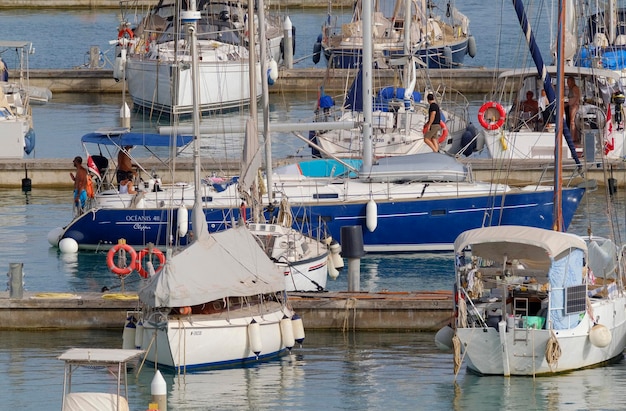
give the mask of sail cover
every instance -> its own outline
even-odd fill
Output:
[[[191,306],[226,297],[243,297],[285,290],[283,274],[263,251],[247,228],[239,227],[215,233],[205,239],[198,240],[167,260],[163,270],[151,277],[147,284],[139,292],[139,297],[142,302],[153,307],[170,307]]]

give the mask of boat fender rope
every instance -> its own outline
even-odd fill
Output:
[[[546,346],[545,357],[547,361],[551,371],[554,372],[561,354],[561,349],[557,337],[551,329],[551,335],[547,342]]]
[[[119,275],[117,276],[122,276],[130,274],[134,270],[135,266],[135,262],[137,258],[137,253],[130,245],[126,244],[117,244],[108,251],[106,262],[109,268],[113,273]],[[123,267],[117,266],[114,261],[114,256],[118,254],[122,250],[130,255],[130,265]]]

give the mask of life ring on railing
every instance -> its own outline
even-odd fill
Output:
[[[488,130],[495,130],[500,128],[504,124],[506,116],[506,112],[501,104],[494,102],[487,102],[481,106],[478,112],[478,120],[482,127]]]
[[[442,144],[445,142],[448,135],[448,130],[446,125],[445,122],[441,121],[440,120],[441,134],[438,140],[439,143]]]
[[[126,34],[128,34],[129,39],[131,39],[131,41],[134,37],[134,32],[128,27],[124,27],[126,28],[122,28],[118,33],[118,40],[122,38]]]
[[[135,261],[135,268],[138,272],[140,276],[144,278],[148,278],[149,274],[142,266],[142,261],[145,256],[149,254],[154,254],[158,258],[159,262],[159,266],[155,269],[155,273],[161,271],[165,263],[165,257],[163,253],[159,249],[155,248],[149,249],[151,248],[145,248],[137,254],[137,258]]]
[[[119,275],[117,276],[122,276],[130,274],[134,270],[135,266],[135,262],[137,258],[137,253],[130,245],[126,244],[117,244],[111,248],[108,253],[106,261],[109,268],[113,273]],[[130,265],[126,267],[118,267],[113,260],[114,256],[121,250],[125,250],[124,251],[130,254]]]

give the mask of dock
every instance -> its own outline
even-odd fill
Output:
[[[71,189],[73,183],[68,177],[70,172],[74,171],[70,159],[0,159],[0,188],[22,188],[22,180],[28,175],[32,189]],[[523,186],[541,183],[552,184],[554,167],[551,159],[514,160],[504,163],[489,159],[477,159],[459,158],[460,162],[470,166],[474,180],[508,184],[512,186]],[[176,171],[176,181],[170,181],[169,173],[164,172],[162,163],[150,158],[138,158],[137,160],[147,170],[155,169],[162,177],[163,183],[174,183],[180,181],[193,181],[193,167],[191,159],[182,158],[177,160]],[[230,159],[203,160],[202,168],[225,177],[237,176],[240,171],[240,162]],[[626,162],[619,160],[613,160],[608,163],[618,187],[626,186]],[[563,177],[567,183],[577,184],[583,181],[573,160],[564,160]],[[586,165],[586,177],[597,181],[599,186],[606,186],[606,176],[600,164],[594,162]],[[274,160],[274,168],[300,161],[307,158],[283,158]]]
[[[289,301],[294,309],[303,319],[305,328],[309,330],[377,331],[422,331],[435,332],[450,322],[453,311],[452,293],[448,291],[422,291],[406,292],[335,292],[313,293],[289,293]],[[2,292],[0,296],[0,330],[84,329],[123,329],[127,311],[136,309],[139,303],[136,293],[86,293],[24,292],[22,298],[9,298],[8,292]]]
[[[77,69],[33,69],[29,71],[30,85],[40,87],[46,87],[53,93],[115,93],[122,94],[124,82],[113,79],[113,70],[107,69],[75,68]],[[300,69],[287,69],[282,66],[279,70],[279,77],[274,85],[268,88],[271,94],[297,92],[317,92],[322,84],[327,92],[341,92],[345,89],[346,78],[350,75],[355,76],[355,70],[345,69],[306,68]],[[491,92],[494,87],[494,81],[502,70],[482,68],[464,68],[462,69],[429,69],[429,76],[432,86],[436,89],[440,86],[446,89],[454,89],[466,94],[482,94]],[[379,87],[386,84],[393,84],[395,79],[396,71],[391,69],[377,69],[373,87]],[[426,86],[424,79],[420,78],[416,89],[423,90]],[[18,73],[11,73],[12,77]]]

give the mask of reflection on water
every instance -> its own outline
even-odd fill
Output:
[[[455,411],[466,410],[468,404],[483,404],[483,409],[516,409],[512,404],[527,405],[522,409],[571,410],[616,410],[623,409],[623,405],[626,400],[626,394],[623,389],[615,387],[624,387],[626,383],[626,367],[623,360],[619,363],[603,367],[578,371],[554,377],[542,377],[538,378],[522,377],[503,378],[498,376],[486,377],[481,377],[470,374],[465,375],[456,387],[453,404]]]

